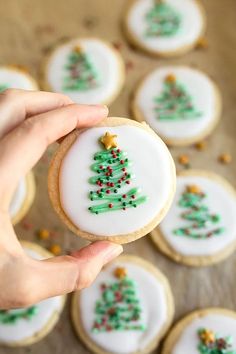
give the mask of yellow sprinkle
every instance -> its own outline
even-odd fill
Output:
[[[224,164],[228,164],[231,163],[232,159],[232,156],[228,153],[224,153],[220,155],[218,159],[219,159],[220,162]]]
[[[195,147],[196,149],[201,151],[206,149],[207,145],[206,141],[201,141],[197,143],[196,142]]]
[[[60,254],[61,254],[61,246],[57,244],[53,244],[49,249],[51,253],[52,253],[56,256]]]
[[[117,267],[114,272],[114,276],[118,278],[119,279],[124,279],[122,278],[126,277],[127,274],[127,270],[125,268],[121,267]]]
[[[41,240],[45,240],[49,238],[50,234],[49,230],[45,229],[40,229],[38,232],[38,236]]]
[[[186,155],[180,155],[178,159],[179,163],[182,165],[188,165],[189,163],[189,157]]]

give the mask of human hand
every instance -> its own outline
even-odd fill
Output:
[[[67,97],[61,94],[10,89],[0,93],[0,203],[0,308],[5,309],[20,307],[27,307],[48,297],[65,294],[89,286],[96,277],[103,266],[122,252],[122,246],[109,242],[104,241],[96,242],[68,256],[62,256],[40,261],[35,260],[26,255],[19,242],[12,226],[8,209],[15,190],[21,177],[26,175],[41,157],[48,145],[64,136],[74,129],[92,126],[107,116],[108,112],[107,108],[103,106],[86,106],[75,104]]]

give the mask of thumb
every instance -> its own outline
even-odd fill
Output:
[[[37,302],[45,298],[66,294],[75,290],[80,290],[88,286],[93,282],[104,265],[106,264],[122,253],[123,249],[121,245],[106,241],[100,241],[91,244],[78,251],[74,252],[69,256],[61,256],[38,262],[37,274],[34,270],[34,275],[38,274],[35,279],[36,283],[34,288],[37,289],[36,299],[32,299],[32,302]]]

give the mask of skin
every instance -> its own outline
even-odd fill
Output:
[[[0,290],[0,309],[8,309],[29,306],[46,298],[69,293],[89,286],[97,276],[103,266],[122,252],[122,246],[106,241],[95,242],[66,256],[55,257],[48,260],[38,261],[32,259],[25,254],[18,240],[12,225],[8,209],[15,190],[21,177],[31,170],[43,154],[49,145],[69,133],[76,128],[90,127],[96,124],[108,115],[108,109],[104,106],[90,106],[74,104],[68,97],[61,94],[53,93],[8,89],[0,94],[0,201]]]

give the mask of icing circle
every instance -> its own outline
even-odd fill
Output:
[[[139,352],[142,353],[147,353],[153,350],[158,344],[160,340],[167,330],[171,323],[173,318],[174,306],[170,288],[168,282],[161,272],[149,263],[137,257],[127,255],[120,257],[101,272],[91,287],[83,290],[79,293],[74,295],[72,306],[72,317],[75,328],[79,336],[92,351],[96,353],[105,353],[127,354]],[[108,315],[108,322],[112,328],[97,325],[98,330],[94,331],[94,321],[101,320],[103,324],[105,320],[96,314],[96,305],[104,305],[105,310]],[[117,290],[121,292],[121,297],[116,299],[113,303],[105,301],[105,305],[101,299],[111,298],[112,294],[110,289],[114,289],[117,298]],[[116,269],[125,269],[126,273],[122,280],[116,279]],[[137,309],[137,302],[140,310],[138,319],[133,317],[132,312],[133,307]],[[130,287],[133,283],[135,287],[135,300],[129,297],[133,292]],[[111,316],[111,309],[117,312],[119,318]],[[129,286],[122,290],[120,284],[126,282]],[[128,302],[132,306],[126,306],[125,300],[129,296]],[[123,308],[122,315],[119,314],[119,308]],[[107,287],[109,293],[105,291],[104,297],[104,287]],[[126,317],[126,321],[123,327],[123,317]]]
[[[22,346],[34,343],[38,341],[48,334],[49,331],[54,327],[63,308],[65,300],[65,296],[56,296],[42,301],[34,306],[34,310],[31,316],[16,316],[23,310],[16,309],[7,311],[4,318],[12,318],[14,320],[5,321],[5,324],[2,319],[3,317],[1,312],[0,315],[0,343],[9,346]],[[31,257],[39,260],[52,257],[50,253],[38,245],[28,242],[22,242],[22,245],[26,253]]]
[[[199,2],[194,0],[167,0],[160,2],[152,0],[137,0],[132,3],[127,12],[125,20],[125,26],[127,37],[132,43],[150,54],[167,56],[171,56],[184,53],[192,49],[205,30],[205,13]]]
[[[236,208],[236,193],[229,183],[219,176],[207,171],[188,170],[180,173],[177,179],[177,183],[176,192],[173,203],[166,217],[159,226],[158,230],[154,230],[152,234],[153,240],[162,251],[175,260],[191,265],[204,265],[214,263],[224,258],[234,251],[236,244],[236,222],[235,218]]]
[[[59,46],[48,56],[44,72],[44,84],[45,88],[68,95],[74,102],[85,104],[107,104],[112,102],[120,92],[124,82],[125,72],[123,60],[119,53],[107,42],[94,38],[82,38],[80,39],[75,39]]]
[[[49,193],[55,208],[58,212],[58,204],[55,200],[58,196],[53,193],[55,189],[50,187],[55,182],[55,173],[59,174],[59,207],[63,210],[70,222],[66,221],[67,225],[77,234],[89,239],[91,235],[99,239],[110,239],[123,243],[145,235],[151,228],[163,218],[170,204],[175,189],[175,172],[172,159],[165,145],[154,133],[151,129],[136,122],[120,118],[109,118],[99,126],[82,131],[71,135],[71,143],[65,142],[59,150],[57,160],[54,159],[49,173]],[[107,134],[117,136],[118,147],[107,151],[99,140]],[[53,171],[58,164],[58,172]],[[95,159],[102,158],[103,163]],[[58,213],[61,217],[61,209]],[[111,157],[107,160],[109,153]],[[63,155],[60,156],[60,149]],[[64,214],[62,220],[65,221]]]
[[[135,118],[139,121],[145,120],[168,144],[175,145],[188,145],[200,140],[210,134],[215,127],[220,117],[221,111],[221,98],[217,87],[207,75],[200,71],[189,67],[181,66],[167,66],[155,70],[148,75],[141,83],[135,94],[132,104],[132,110]]]
[[[226,353],[226,354],[230,353],[234,354],[236,351],[236,314],[235,312],[223,309],[214,308],[194,312],[190,314],[177,323],[167,338],[163,348],[162,354],[166,354],[170,353],[175,354],[180,354],[190,352],[192,354],[217,353],[221,354]]]

